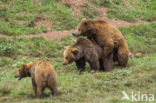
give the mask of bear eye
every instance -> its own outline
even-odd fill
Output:
[[[68,57],[65,58],[68,59]]]
[[[79,29],[78,29],[79,31],[81,30]]]

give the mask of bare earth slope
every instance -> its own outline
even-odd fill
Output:
[[[101,7],[99,8],[95,8],[99,10],[101,15],[97,16],[96,19],[100,19],[106,21],[108,23],[117,27],[126,27],[136,25],[143,24],[141,23],[149,24],[149,22],[138,20],[138,22],[132,23],[125,21],[124,21],[117,19],[112,19],[108,18],[106,12],[107,14],[107,8]],[[43,36],[45,39],[52,40],[52,41],[58,38],[59,38],[63,37],[67,35],[71,35],[71,34],[73,30],[71,29],[72,30],[58,31],[53,31],[45,33],[34,34],[30,35],[21,35],[16,37],[26,37],[30,38],[34,37]],[[62,0],[63,4],[64,2],[65,4],[70,6],[74,11],[76,15],[81,15],[81,12],[82,8],[86,7],[83,5],[87,2],[89,1],[87,0]],[[0,37],[1,37],[5,35],[0,35]],[[13,37],[11,36],[6,36],[9,37]]]

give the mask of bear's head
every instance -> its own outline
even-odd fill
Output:
[[[75,61],[81,58],[81,54],[83,54],[80,52],[82,51],[77,48],[72,46],[67,46],[69,47],[65,47],[64,54],[63,53],[64,57],[64,60],[63,65],[66,65],[73,62],[74,61]]]
[[[25,77],[30,77],[31,76],[30,72],[32,64],[33,63],[27,63],[29,64],[22,63],[20,68],[16,74],[15,77],[16,78],[19,80],[20,80]]]
[[[92,33],[93,29],[94,29],[94,25],[92,24],[94,24],[93,20],[88,20],[84,18],[85,19],[82,19],[80,23],[77,27],[77,28],[73,33],[72,31],[72,35],[77,37],[80,36],[87,36]]]

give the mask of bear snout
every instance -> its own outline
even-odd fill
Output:
[[[67,63],[63,63],[63,65],[67,65]]]
[[[73,37],[74,36],[77,36],[76,33],[72,32]]]
[[[17,73],[14,77],[18,79],[16,80],[21,80],[23,78],[18,74]]]
[[[77,37],[78,35],[78,30],[74,30],[76,31],[72,32],[72,35]]]
[[[15,76],[17,75],[13,76],[18,79],[16,80],[21,80],[21,76]]]

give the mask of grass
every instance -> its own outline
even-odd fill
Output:
[[[81,11],[83,12],[83,16],[86,18],[95,18],[96,16],[100,15],[100,12],[98,10],[91,8],[89,4],[87,3],[85,3],[85,8]]]
[[[48,28],[43,22],[42,25],[38,25],[37,22],[42,20],[51,23],[48,23],[54,27],[49,29],[51,30],[54,29],[58,30],[62,30],[74,28],[77,24],[78,22],[78,18],[75,17],[73,12],[71,8],[67,7],[62,3],[55,0],[46,0],[43,2],[40,1],[36,3],[35,4],[34,0],[26,0],[6,1],[2,0],[1,2],[0,0],[0,5],[2,5],[2,7],[0,9],[0,33],[7,35],[12,35],[31,34],[45,32],[49,31],[48,30]]]
[[[61,48],[64,46],[58,46],[57,44],[46,40],[42,37],[37,37],[35,38],[30,39],[26,38],[16,38],[12,39],[4,38],[0,38],[1,45],[0,46],[0,55],[3,56],[9,56],[14,57],[22,55],[26,56],[41,57],[45,57],[43,56],[50,57],[55,57],[56,54],[60,52],[53,53],[56,51],[56,50]]]
[[[39,2],[35,2],[34,0],[11,0],[13,1],[5,0],[1,0],[0,3],[0,34],[9,35],[9,36],[14,35],[12,36],[20,35],[41,33],[50,31],[55,30],[67,30],[75,28],[81,18],[85,17],[86,18],[94,18],[101,14],[100,13],[90,2],[84,4],[85,8],[82,9],[82,16],[78,17],[74,13],[72,9],[68,6],[64,4],[59,0],[35,0]],[[107,13],[109,18],[116,18],[132,22],[135,22],[139,19],[149,21],[155,21],[156,19],[156,5],[155,7],[156,1],[154,0],[149,0],[146,2],[144,2],[140,0],[91,0],[95,5],[100,6],[104,6],[109,8]]]
[[[0,38],[0,73],[0,102],[5,103],[32,103],[36,102],[41,103],[46,103],[50,102],[59,103],[103,103],[135,103],[131,101],[121,101],[122,96],[123,96],[121,92],[124,91],[130,96],[132,91],[136,93],[139,91],[143,94],[147,93],[148,94],[152,94],[156,95],[156,87],[155,89],[156,81],[156,50],[155,43],[156,39],[155,34],[155,28],[156,24],[155,23],[148,25],[143,24],[138,26],[133,26],[125,28],[120,28],[121,32],[123,33],[127,40],[130,48],[133,53],[141,52],[144,54],[141,56],[136,56],[130,60],[127,67],[121,70],[117,65],[114,70],[110,72],[98,72],[95,74],[89,69],[88,64],[85,71],[80,75],[79,74],[74,63],[66,66],[62,66],[63,60],[63,52],[64,48],[62,47],[72,44],[76,39],[72,36],[67,36],[55,42],[53,42],[46,40],[41,37],[34,38],[30,39],[24,38],[15,38],[11,39],[5,38]],[[27,63],[38,59],[43,59],[49,61],[54,66],[56,73],[58,84],[58,88],[61,94],[57,96],[50,96],[48,88],[44,93],[44,98],[41,100],[36,99],[31,85],[31,79],[29,78],[22,79],[21,81],[16,81],[14,76],[19,67],[21,62]],[[154,102],[143,101],[145,102],[137,102],[140,103],[156,103]]]
[[[154,0],[147,0],[147,2],[145,2],[142,0],[92,0],[92,2],[98,6],[104,6],[109,8],[107,13],[108,17],[112,18],[116,18],[127,21],[131,22],[135,22],[139,19],[147,21],[155,21],[156,19],[156,1]]]
[[[145,53],[155,53],[156,49],[156,44],[155,46],[156,38],[156,28],[155,30],[156,26],[156,23],[153,23],[148,25],[146,24],[142,24],[138,26],[131,26],[127,28],[120,28],[120,30],[123,34],[128,42],[128,43],[130,50],[131,50],[135,53],[140,52],[147,54]]]
[[[63,47],[63,46],[71,44],[75,41],[71,37],[71,36],[67,36],[63,38],[59,42],[59,46],[57,43],[46,40],[42,37],[36,37],[31,39],[25,38],[18,38],[10,39],[3,37],[4,38],[0,38],[0,44],[1,42],[0,49],[0,55],[3,56],[12,56],[14,57],[18,55],[24,56],[43,57],[54,57],[62,51],[59,52],[56,50],[64,48]],[[120,30],[125,36],[126,40],[127,39],[130,50],[134,52],[134,53],[141,52],[145,54],[151,53],[155,53],[156,49],[156,44],[155,46],[156,38],[156,34],[155,36],[156,30],[155,31],[156,25],[156,23],[153,23],[148,25],[146,24],[142,24],[138,26],[133,26],[125,28],[120,28]],[[136,46],[137,43],[137,48]],[[70,40],[71,38],[71,42]],[[69,42],[66,42],[67,41]],[[63,44],[65,45],[62,45]]]

